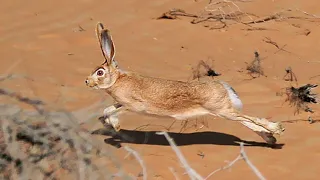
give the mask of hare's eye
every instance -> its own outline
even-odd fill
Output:
[[[98,77],[99,76],[103,76],[104,72],[105,71],[99,70],[97,72]]]

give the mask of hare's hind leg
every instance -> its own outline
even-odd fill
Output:
[[[103,116],[99,118],[99,119],[104,126],[109,126],[107,125],[111,124],[113,128],[117,131],[121,130],[120,129],[120,125],[118,117],[119,113],[123,106],[118,103],[116,103],[104,109]]]
[[[273,135],[273,134],[260,126],[256,125],[253,123],[245,121],[241,121],[242,124],[253,131],[261,137],[269,144],[274,144],[278,141],[277,140]]]
[[[227,112],[229,113],[223,112],[225,113],[219,113],[218,116],[225,117],[223,118],[239,121],[245,126],[257,133],[260,136],[264,139],[267,143],[272,144],[276,143],[276,140],[273,136],[273,134],[281,134],[284,132],[285,128],[278,122],[273,122],[266,120],[268,119],[253,117],[241,114],[240,112],[231,112],[233,113]]]

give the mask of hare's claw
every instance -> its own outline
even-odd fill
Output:
[[[117,125],[112,125],[114,129],[116,132],[120,131],[121,127],[120,129],[120,124],[115,124]]]
[[[261,131],[262,132],[255,132],[265,140],[267,144],[272,145],[276,144],[277,140],[272,134],[272,133],[265,132]]]

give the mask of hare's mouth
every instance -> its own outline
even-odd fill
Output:
[[[96,85],[88,85],[90,88],[95,89],[101,89],[97,86],[99,85],[94,84]]]
[[[88,87],[95,89],[99,89],[98,84],[91,80],[92,79],[87,79],[85,82]]]

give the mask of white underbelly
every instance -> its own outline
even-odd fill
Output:
[[[179,120],[183,120],[194,117],[206,115],[210,113],[209,111],[203,108],[197,108],[190,110],[180,113],[178,113],[170,116],[172,117]]]

